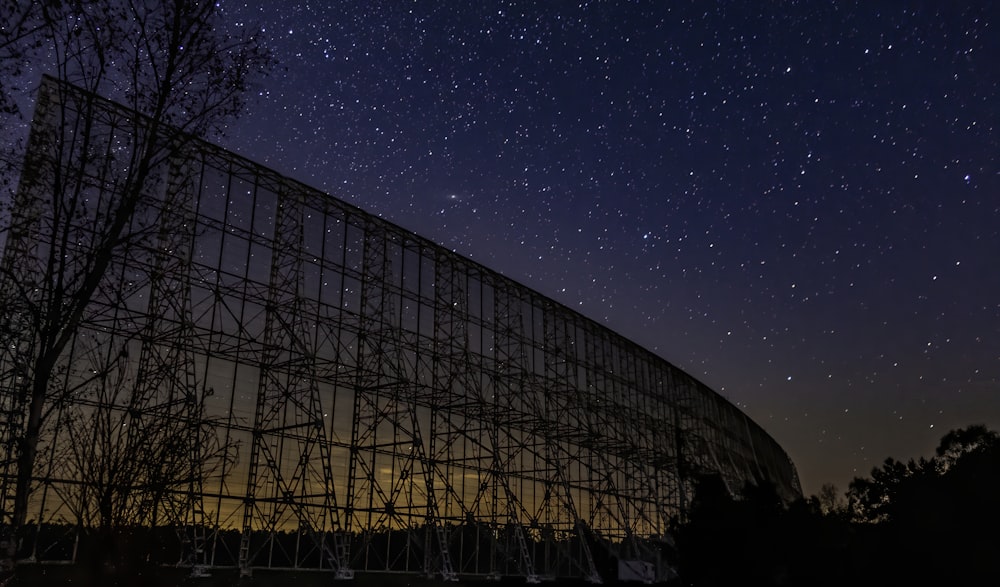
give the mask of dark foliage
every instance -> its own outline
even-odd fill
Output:
[[[873,575],[888,580],[921,583],[959,585],[978,584],[996,571],[995,556],[1000,550],[1000,539],[993,530],[1000,521],[1000,436],[980,425],[950,432],[943,438],[932,460],[911,461],[904,465],[889,458],[881,468],[873,469],[871,479],[855,479],[850,488],[849,495],[855,523],[867,525],[869,565]]]
[[[676,530],[682,583],[701,586],[746,584],[753,585],[975,585],[992,583],[1000,539],[994,530],[1000,522],[1000,435],[980,425],[950,432],[942,440],[934,458],[903,463],[889,458],[867,478],[857,478],[850,484],[848,508],[821,507],[817,497],[784,505],[769,485],[746,486],[738,496],[732,497],[718,477],[705,477],[698,482],[690,519]]]
[[[708,476],[699,480],[689,521],[677,529],[677,542],[680,559],[680,573],[684,584],[704,586],[719,586],[740,584],[757,585],[840,585],[846,575],[842,562],[845,558],[848,528],[833,516],[822,516],[817,500],[800,500],[787,507],[770,484],[748,485],[734,499],[718,477]]]

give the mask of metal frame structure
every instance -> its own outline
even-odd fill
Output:
[[[255,568],[319,568],[346,579],[356,572],[409,572],[451,579],[461,576],[583,577],[599,583],[614,559],[645,561],[660,580],[669,573],[663,554],[671,521],[685,513],[697,473],[716,472],[732,488],[767,479],[789,498],[800,493],[796,470],[780,446],[735,406],[667,361],[537,292],[371,214],[207,143],[185,139],[182,154],[167,163],[162,185],[150,190],[139,212],[157,236],[124,243],[65,360],[58,411],[135,412],[132,417],[175,419],[190,468],[183,485],[172,485],[146,518],[178,528],[186,562],[197,569],[234,565],[247,575]],[[50,418],[32,506],[33,519],[76,523],[80,482],[60,460],[70,429]],[[0,406],[3,418],[2,509],[9,516],[18,433],[23,427],[24,353],[31,353],[31,336],[22,332],[20,341],[1,350]],[[47,169],[66,131],[65,108],[85,93],[46,79],[38,103],[26,168]],[[151,389],[140,403],[101,402],[89,357],[119,356],[117,348],[131,349],[112,369],[133,386]],[[40,217],[32,229],[10,234],[3,260],[11,268],[52,245]],[[110,102],[85,111],[113,151],[116,120],[135,116]],[[29,218],[46,174],[26,174],[13,213]],[[114,198],[114,184],[94,180],[89,198]],[[223,447],[206,457],[206,446]]]

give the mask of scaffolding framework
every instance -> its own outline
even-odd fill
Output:
[[[393,224],[207,143],[190,140],[164,165],[166,181],[148,191],[135,217],[153,237],[123,242],[64,360],[57,411],[128,412],[137,419],[169,417],[179,422],[187,473],[166,499],[149,503],[151,518],[178,529],[180,559],[195,572],[232,565],[248,576],[256,568],[317,568],[347,579],[357,572],[410,572],[452,580],[460,576],[524,576],[530,583],[549,577],[613,578],[609,560],[645,561],[666,578],[665,546],[671,521],[685,514],[697,474],[714,471],[736,490],[748,481],[770,480],[786,498],[800,494],[795,468],[779,445],[732,404],[665,360],[549,298]],[[120,120],[135,118],[119,107],[47,78],[42,85],[26,165],[39,173],[26,173],[13,213],[25,229],[10,233],[3,261],[10,277],[57,243],[37,207],[50,168],[74,162],[54,156],[87,116],[96,148],[112,152],[122,140]],[[22,318],[15,306],[4,316],[8,334],[0,358],[0,416],[4,418],[0,500],[5,525],[9,520],[32,339],[17,326]],[[55,526],[87,508],[61,453],[71,429],[48,419],[31,505],[33,519]],[[141,405],[99,401],[86,357],[116,357],[115,368],[150,389]],[[115,183],[97,178],[87,186],[88,199],[115,199]],[[35,542],[67,540],[56,533],[38,533]],[[67,552],[43,545],[44,553]]]

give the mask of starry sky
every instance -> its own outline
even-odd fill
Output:
[[[478,0],[474,2],[290,2],[222,3],[228,22],[263,25],[281,65],[261,87],[250,109],[221,142],[229,148],[437,241],[531,287],[653,350],[717,390],[763,426],[793,457],[808,495],[829,481],[842,489],[885,459],[926,456],[949,429],[979,422],[1000,429],[1000,69],[1000,8],[989,2],[523,2]]]
[[[903,459],[929,454],[949,429],[981,422],[1000,431],[1000,68],[1000,6],[990,2],[798,2],[620,1],[262,1],[220,0],[227,26],[263,26],[280,66],[259,85],[247,111],[217,143],[421,234],[543,293],[643,345],[720,392],[764,427],[793,457],[807,495],[829,482],[842,489],[890,456]]]

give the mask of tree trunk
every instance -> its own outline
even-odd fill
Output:
[[[38,357],[32,375],[32,385],[27,424],[18,457],[18,466],[12,524],[16,532],[20,532],[27,519],[28,507],[34,468],[40,436],[46,393],[58,352],[49,352]]]

